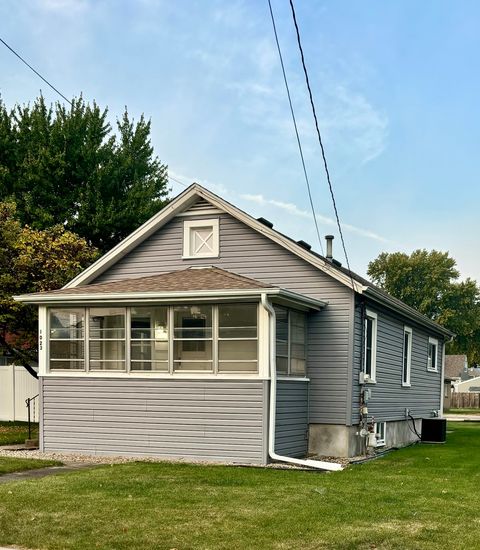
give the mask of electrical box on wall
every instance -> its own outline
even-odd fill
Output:
[[[359,384],[364,384],[370,381],[370,376],[367,374],[363,372],[360,372],[359,375]]]

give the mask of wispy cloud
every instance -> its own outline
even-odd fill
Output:
[[[308,219],[312,219],[312,213],[302,209],[292,203],[287,203],[273,199],[269,199],[260,194],[241,194],[240,197],[246,200],[262,206],[273,206],[286,212],[292,215]],[[382,236],[370,230],[362,228],[346,223],[342,223],[342,227],[346,230],[377,241],[385,243],[389,242],[389,240]],[[335,226],[337,225],[335,220],[329,217],[317,213],[316,216],[319,223],[330,226]]]

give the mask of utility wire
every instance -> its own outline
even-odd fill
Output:
[[[188,185],[181,181],[169,175],[168,174],[168,179],[173,181],[185,187],[188,187]]]
[[[58,94],[68,103],[73,106],[72,102],[68,99],[54,86],[45,78],[34,68],[8,44],[0,37],[0,41],[18,58],[29,68],[40,78],[51,88]]]
[[[301,41],[293,0],[289,0],[296,32],[297,41],[301,56],[301,60],[309,95],[310,102],[314,118],[317,135],[320,147],[327,179],[336,219],[344,253],[353,288],[355,288],[345,243],[338,212],[334,193],[326,157],[324,146],[322,140],[312,92]]]
[[[271,0],[268,0],[269,7],[274,34],[284,80],[293,123],[294,127],[304,175],[308,193],[309,200],[311,208],[317,235],[322,253],[322,256],[324,253],[323,246],[320,234],[312,196],[308,174],[306,168],[303,152],[298,130],[295,114],[292,102],[287,78],[279,41],[272,7]]]

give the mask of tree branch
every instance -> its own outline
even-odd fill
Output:
[[[0,334],[0,346],[4,348],[8,353],[14,356],[14,358],[20,360],[21,364],[34,378],[38,379],[38,375],[34,368],[30,365],[31,361],[27,354],[15,348],[8,343],[2,334]]]

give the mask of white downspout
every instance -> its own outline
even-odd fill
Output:
[[[274,309],[268,300],[266,294],[261,294],[261,301],[262,305],[269,315],[269,361],[270,383],[269,417],[268,440],[268,450],[270,458],[277,461],[329,471],[336,471],[343,470],[343,465],[338,463],[334,463],[312,460],[302,460],[279,455],[275,451],[276,404],[276,388],[277,384],[276,365],[276,317]]]

